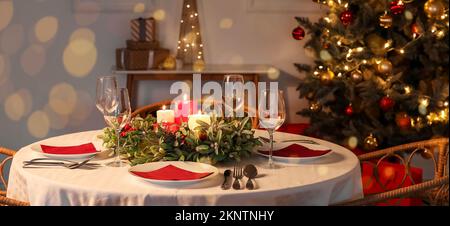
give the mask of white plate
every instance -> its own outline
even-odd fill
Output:
[[[205,181],[215,177],[219,174],[219,170],[215,167],[211,165],[203,163],[195,162],[170,161],[169,161],[164,162],[155,162],[142,164],[130,167],[128,171],[130,174],[137,178],[153,183],[166,186],[180,186],[193,184]],[[172,165],[182,169],[187,170],[193,172],[200,173],[213,172],[210,175],[203,178],[191,180],[161,180],[144,178],[136,175],[130,171],[139,172],[147,172],[156,170],[164,167],[168,165]]]
[[[329,155],[334,151],[330,148],[322,145],[294,142],[282,142],[278,143],[274,143],[273,154],[275,154],[277,150],[280,150],[289,146],[293,144],[297,144],[308,148],[312,150],[331,150],[331,151],[325,154],[320,156],[308,157],[286,157],[276,156],[274,155],[272,156],[275,161],[277,161],[289,163],[299,163],[304,161],[308,161],[318,159]],[[269,157],[269,155],[268,154],[264,154],[258,151],[269,151],[270,149],[270,144],[265,144],[261,147],[257,148],[256,152],[257,154],[262,156]]]
[[[41,145],[55,146],[60,147],[64,147],[75,146],[84,144],[88,143],[92,143],[97,150],[102,150],[102,144],[100,140],[87,141],[66,141],[62,145],[60,141],[56,141],[48,140],[49,141],[38,142],[31,145],[30,148],[31,150],[40,154],[46,157],[52,158],[55,159],[86,159],[101,153],[104,151],[97,151],[96,153],[76,154],[56,154],[44,153],[42,150]]]

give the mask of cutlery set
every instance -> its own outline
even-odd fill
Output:
[[[318,145],[320,144],[312,140],[306,139],[291,139],[293,140],[276,141],[273,142],[275,143],[279,143],[292,142],[303,143],[310,144],[314,144]],[[260,135],[259,140],[260,138],[263,142],[267,143],[270,143],[270,139],[265,137],[261,137]]]
[[[80,162],[59,159],[45,158],[38,158],[27,161],[23,161],[23,168],[42,168],[50,166],[57,166],[66,168],[71,169],[85,168],[88,169],[94,169],[102,166],[101,164],[95,163],[90,163],[88,162],[94,158],[95,157],[92,157]]]
[[[251,164],[246,165],[245,167],[239,166],[236,164],[233,169],[233,171],[232,171],[228,169],[224,171],[224,180],[221,186],[222,190],[227,190],[231,188],[231,186],[234,190],[238,190],[242,189],[241,182],[241,181],[245,175],[248,179],[247,182],[245,186],[248,190],[252,190],[256,188],[253,181],[255,177],[256,179],[257,174],[257,170],[255,166]],[[231,182],[234,177],[234,181],[232,184]],[[232,178],[228,177],[232,176]]]

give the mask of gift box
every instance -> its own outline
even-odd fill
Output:
[[[116,51],[116,65],[117,69],[124,69],[124,57],[125,59],[124,54],[125,48],[117,48]]]
[[[123,54],[124,59],[123,64],[126,70],[140,70],[153,69],[157,69],[161,66],[165,59],[169,56],[170,52],[168,49],[164,49],[160,48],[161,49],[146,50],[142,50],[120,49],[124,52],[118,54]]]
[[[159,42],[155,40],[156,41],[138,41],[128,40],[126,41],[127,47],[127,49],[136,50],[144,50],[159,49]]]
[[[131,40],[136,41],[144,41],[151,42],[156,41],[156,26],[155,19],[151,17],[149,18],[140,18],[134,19],[130,21],[131,33]]]

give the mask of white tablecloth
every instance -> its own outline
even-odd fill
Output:
[[[259,176],[256,180],[258,188],[254,190],[222,190],[219,186],[224,177],[219,176],[204,183],[189,187],[177,188],[167,188],[140,180],[130,175],[127,171],[128,167],[115,168],[109,167],[103,167],[93,170],[79,169],[71,170],[63,168],[44,168],[36,169],[22,168],[23,161],[43,156],[29,149],[31,145],[21,148],[14,157],[11,167],[7,192],[7,197],[29,202],[33,205],[326,205],[362,197],[362,190],[360,169],[357,157],[350,151],[340,146],[321,140],[310,138],[333,149],[333,153],[320,159],[295,165],[280,164],[280,169],[266,169],[258,167]],[[89,131],[50,138],[41,142],[45,142],[51,139],[52,144],[59,143],[63,145],[69,140],[82,142],[90,142],[101,131]],[[284,133],[275,133],[275,140],[306,138],[303,136]],[[254,156],[241,164],[252,163],[258,166],[266,163],[267,159],[260,156]],[[218,165],[221,174],[226,169],[232,168],[232,165]],[[265,131],[256,131],[257,135],[267,135]],[[100,162],[108,162],[109,160],[96,160]]]

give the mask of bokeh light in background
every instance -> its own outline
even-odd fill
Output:
[[[25,106],[24,115],[24,116],[28,115],[31,111],[33,106],[33,98],[30,91],[26,89],[22,88],[15,92],[20,96],[23,101]]]
[[[50,121],[48,115],[43,111],[36,111],[32,113],[28,119],[27,124],[28,132],[34,137],[39,138],[43,138],[47,136],[50,128]]]
[[[83,1],[83,9],[82,11],[87,13],[76,13],[75,16],[75,20],[78,25],[83,26],[87,26],[92,24],[98,20],[100,9],[99,2],[97,1],[88,1],[90,2],[85,1],[84,3]]]
[[[79,28],[72,33],[70,37],[70,41],[73,41],[81,39],[87,40],[93,43],[95,43],[96,39],[96,35],[95,34],[91,29],[85,28]]]
[[[97,60],[97,49],[95,45],[95,36],[93,31],[86,28],[81,28],[84,30],[77,30],[72,33],[71,37],[67,46],[64,51],[63,56],[63,61],[66,71],[70,73],[70,75],[77,77],[84,77],[88,75],[91,71],[95,65]]]
[[[219,28],[220,27],[222,29],[230,29],[233,25],[233,20],[229,18],[224,18],[220,20]]]
[[[58,130],[63,129],[68,125],[69,117],[68,115],[63,115],[59,114],[52,110],[52,108],[47,104],[43,109],[43,110],[47,115],[49,119],[50,124],[50,128],[53,129]]]
[[[160,21],[164,20],[166,15],[166,12],[164,10],[160,9],[156,10],[155,10],[152,15],[155,20]]]
[[[267,72],[267,74],[268,78],[272,80],[276,80],[278,79],[280,75],[280,71],[276,68],[272,67],[270,67]]]
[[[21,96],[17,93],[13,93],[7,97],[4,103],[4,110],[8,118],[13,121],[19,121],[25,114],[25,102]]]
[[[10,0],[3,0],[1,1],[0,2],[0,31],[7,27],[11,20],[13,16],[14,12],[13,2]]]
[[[89,117],[93,110],[93,106],[95,105],[94,101],[91,95],[86,91],[82,90],[78,90],[76,94],[77,95],[77,99],[75,107],[73,111],[69,116],[69,125],[72,126],[77,127],[79,126]]]
[[[23,53],[20,59],[21,65],[25,73],[31,76],[34,76],[40,73],[46,62],[46,51],[44,47],[40,45],[32,45],[26,49]]]
[[[68,115],[72,113],[76,105],[77,101],[77,95],[75,90],[73,86],[67,83],[61,83],[52,87],[52,88],[49,93],[49,105],[53,111],[59,114],[64,115]]]
[[[58,19],[54,17],[50,16],[46,16],[39,20],[36,24],[34,29],[37,40],[43,43],[47,42],[54,38],[58,30]]]
[[[135,5],[133,9],[133,12],[136,13],[143,13],[145,10],[145,4],[143,3],[139,3],[135,4]]]
[[[0,41],[0,50],[5,54],[11,55],[16,53],[22,46],[23,45],[25,32],[23,26],[19,24],[15,24],[9,26],[5,29],[2,31],[2,35]]]

